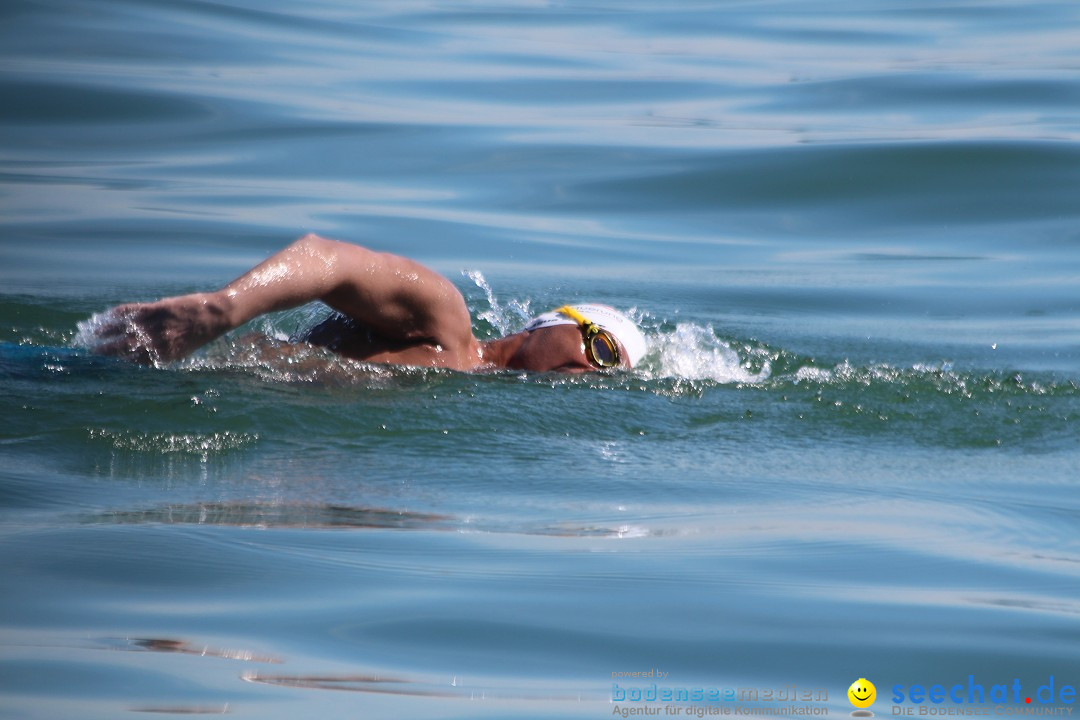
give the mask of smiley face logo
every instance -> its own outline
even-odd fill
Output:
[[[873,704],[876,698],[876,688],[872,683],[864,678],[860,678],[851,685],[848,690],[848,697],[853,706],[860,708],[866,708]]]

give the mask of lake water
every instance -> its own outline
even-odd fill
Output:
[[[1075,2],[609,2],[378,2],[246,0],[5,0],[0,22],[0,717],[49,719],[211,713],[253,718],[604,718],[639,707],[684,715],[751,709],[780,716],[796,707],[847,717],[849,684],[862,677],[877,685],[876,716],[912,711],[1061,712],[1074,708],[1064,688],[1080,684],[1080,11]],[[293,363],[259,354],[248,332],[234,333],[184,363],[153,369],[93,355],[84,344],[92,315],[118,303],[217,287],[307,231],[411,256],[448,275],[465,294],[479,336],[492,338],[565,301],[601,301],[630,311],[652,346],[641,368],[616,375],[470,374],[364,367],[306,349]],[[321,317],[317,307],[257,320],[247,329],[281,343]],[[646,703],[651,687],[739,691],[735,699]],[[957,696],[913,701],[936,683]],[[975,683],[986,689],[985,706],[968,702]]]

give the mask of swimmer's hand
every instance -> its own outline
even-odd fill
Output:
[[[90,344],[93,351],[100,354],[120,356],[140,363],[157,365],[181,359],[235,327],[230,316],[231,303],[225,294],[219,293],[198,293],[168,298],[154,302],[125,304],[116,307],[97,317],[91,331],[94,340]]]

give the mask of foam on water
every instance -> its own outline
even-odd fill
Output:
[[[958,370],[949,362],[935,364],[917,363],[907,368],[885,363],[879,363],[857,366],[846,360],[830,368],[807,365],[800,366],[794,373],[774,377],[776,383],[820,387],[905,388],[909,390],[924,390],[968,400],[980,397],[1074,397],[1080,388],[1075,380],[1065,378],[1035,377],[1025,373],[1005,371]]]
[[[258,441],[258,434],[227,431],[208,433],[156,433],[127,431],[121,432],[103,428],[94,428],[89,431],[89,439],[100,440],[115,449],[158,454],[182,454],[199,456],[205,460],[212,454],[249,447]]]
[[[647,357],[648,365],[647,375],[656,378],[671,378],[687,380],[705,380],[723,384],[734,383],[762,383],[771,376],[771,363],[767,360],[761,369],[755,372],[728,343],[720,339],[712,328],[693,323],[678,323],[673,331],[666,333],[653,333],[649,339],[653,348]]]

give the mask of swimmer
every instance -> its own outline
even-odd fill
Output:
[[[94,350],[147,363],[163,363],[178,360],[228,332],[265,313],[288,309],[319,300],[339,313],[315,327],[304,340],[364,362],[477,371],[503,368],[575,373],[614,368],[633,368],[647,351],[644,336],[632,320],[607,305],[567,305],[532,319],[522,331],[494,340],[479,340],[472,334],[471,319],[462,295],[448,279],[410,259],[308,234],[217,291],[170,297],[155,302],[125,304],[112,309],[96,333],[100,343]]]

